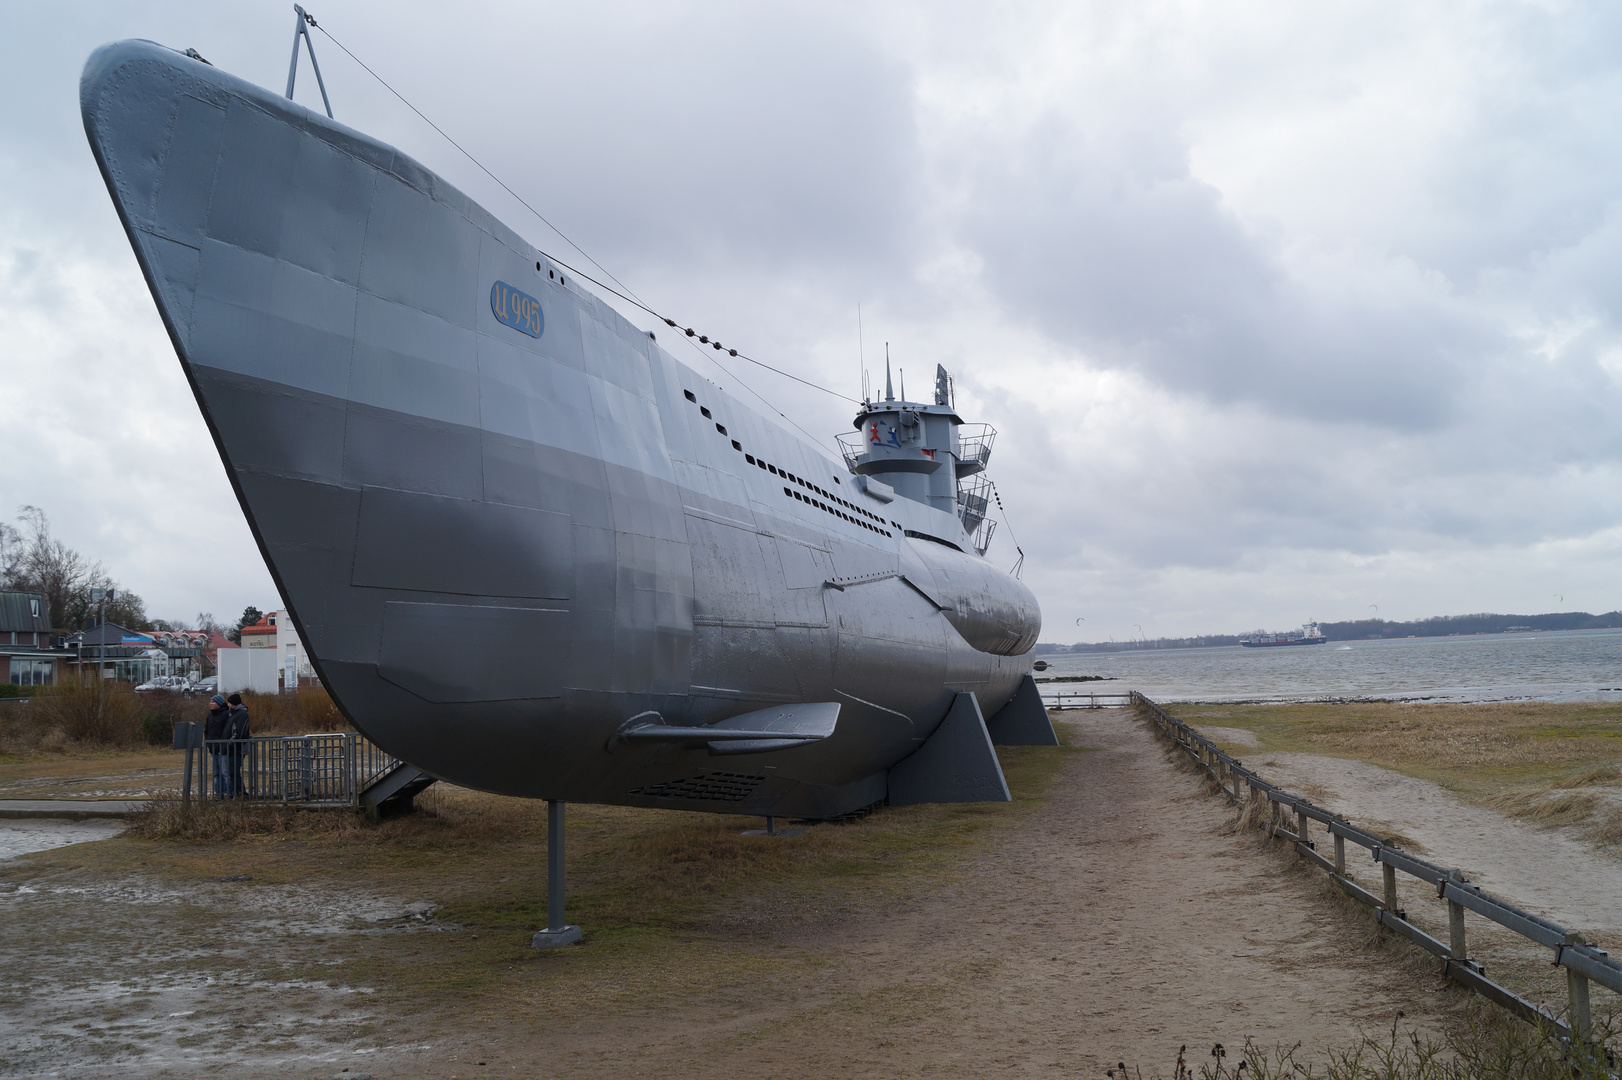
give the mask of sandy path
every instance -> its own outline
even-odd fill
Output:
[[[1248,1037],[1264,1044],[1307,1042],[1307,1060],[1388,1025],[1399,1008],[1409,1024],[1435,1032],[1442,1001],[1433,983],[1359,951],[1366,928],[1348,922],[1296,862],[1264,849],[1258,834],[1231,835],[1226,805],[1170,763],[1144,726],[1123,713],[1104,711],[1076,721],[1080,742],[1099,751],[1071,756],[1048,806],[954,886],[910,909],[809,928],[778,941],[820,955],[821,962],[766,1002],[716,1001],[668,1016],[638,1018],[635,1039],[614,1038],[614,1025],[502,1031],[496,1040],[469,1040],[492,1066],[572,1062],[557,1075],[637,1075],[656,1064],[662,1076],[1096,1076],[1118,1060],[1141,1065],[1145,1074],[1170,1075],[1179,1045],[1187,1043],[1197,1064],[1217,1041],[1236,1048]],[[425,1075],[451,1074],[441,1042],[413,1063]]]
[[[1422,844],[1429,860],[1463,869],[1467,878],[1484,888],[1570,928],[1615,939],[1622,930],[1622,861],[1605,855],[1560,830],[1542,829],[1463,802],[1436,784],[1360,762],[1303,753],[1278,753],[1256,758],[1252,765],[1265,778],[1290,790],[1314,785],[1314,801],[1356,823],[1388,826]]]

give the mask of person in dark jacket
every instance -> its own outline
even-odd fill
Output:
[[[239,693],[232,693],[228,699],[229,709],[225,724],[225,738],[229,740],[227,752],[229,768],[228,796],[233,797],[246,797],[242,776],[244,755],[247,748],[245,741],[252,737],[249,713]]]
[[[217,694],[210,698],[210,710],[205,720],[204,737],[206,751],[210,754],[213,779],[213,794],[215,798],[225,798],[227,791],[228,776],[227,747],[223,740],[227,738],[226,732],[229,716],[229,711],[225,697]]]

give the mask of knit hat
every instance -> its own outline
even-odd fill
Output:
[[[210,698],[210,703],[223,706],[227,703],[225,699],[222,695],[216,694]]]
[[[228,703],[234,706],[240,705],[243,703],[240,693],[234,693],[228,698]]]

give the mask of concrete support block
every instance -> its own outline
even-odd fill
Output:
[[[1058,746],[1059,742],[1035,682],[1029,674],[1022,679],[1014,696],[986,724],[993,745],[1026,746]]]
[[[959,693],[945,718],[923,746],[890,770],[888,778],[889,800],[893,807],[926,803],[1012,801],[975,696],[971,693]]]

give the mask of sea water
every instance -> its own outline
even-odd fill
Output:
[[[1622,701],[1622,629],[1334,642],[1318,645],[1263,648],[1232,647],[1152,650],[1048,656],[1049,670],[1036,676],[1103,675],[1108,682],[1040,683],[1044,695],[1093,691],[1105,693],[1135,690],[1160,701],[1295,701],[1369,699],[1456,701],[1540,700],[1545,701]]]

